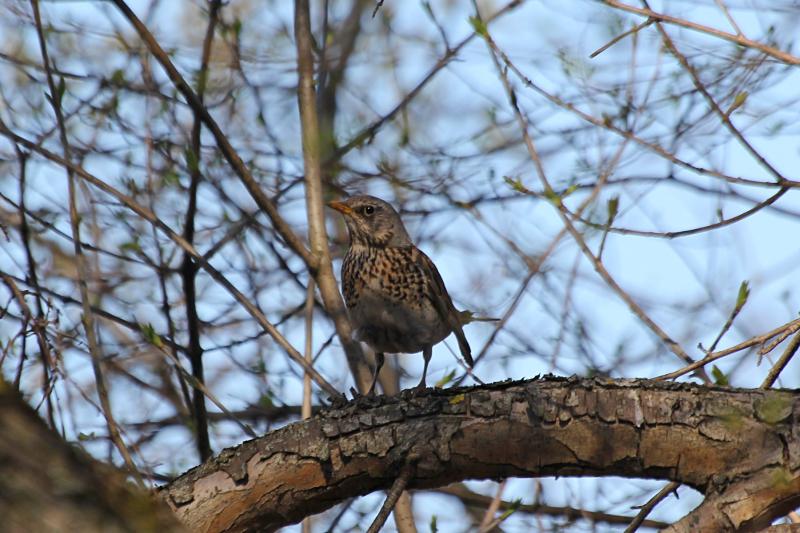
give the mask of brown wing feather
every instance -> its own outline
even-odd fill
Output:
[[[474,363],[471,354],[471,349],[464,334],[458,313],[448,293],[443,280],[432,260],[420,250],[415,249],[414,260],[424,274],[428,287],[428,293],[432,295],[431,300],[439,315],[450,327],[456,336],[462,356],[471,368]]]

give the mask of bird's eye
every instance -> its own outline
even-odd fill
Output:
[[[371,215],[375,212],[375,208],[371,205],[367,205],[362,208],[362,213],[365,215]]]

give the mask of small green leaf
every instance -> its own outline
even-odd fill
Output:
[[[544,192],[544,197],[554,205],[559,208],[562,204],[562,196],[555,192],[555,191],[548,187]]]
[[[125,83],[124,72],[120,69],[116,69],[112,74],[110,80],[113,85],[124,85]]]
[[[124,252],[126,251],[130,251],[138,253],[142,251],[140,244],[136,241],[130,241],[125,243],[124,243],[119,247],[120,251]]]
[[[268,408],[274,407],[274,402],[270,394],[263,394],[259,399],[258,403],[262,406]]]
[[[185,158],[187,166],[189,171],[193,173],[197,171],[199,167],[198,164],[198,159],[197,155],[191,148],[187,147],[185,150]]]
[[[59,81],[59,84],[57,88],[57,94],[58,98],[57,102],[59,103],[59,106],[65,92],[66,86],[66,84],[65,80],[62,76]]]
[[[437,381],[434,386],[437,388],[442,388],[447,384],[452,381],[455,375],[455,370],[452,370],[447,374]]]
[[[514,499],[509,507],[499,518],[500,521],[503,521],[517,511],[521,505],[521,499]]]
[[[404,147],[408,145],[410,141],[410,131],[406,123],[404,125],[401,131],[401,136],[400,140],[399,145]]]
[[[740,285],[737,297],[736,308],[738,310],[742,308],[745,304],[749,296],[750,292],[749,285],[749,281],[745,280]]]
[[[195,84],[198,92],[201,93],[205,92],[205,89],[207,85],[208,77],[208,70],[203,70],[196,73],[195,78],[196,79]]]
[[[250,368],[252,372],[260,375],[266,373],[266,362],[262,359],[258,359]]]
[[[566,197],[572,194],[578,189],[578,185],[576,184],[572,184],[574,185],[571,185],[563,192],[562,197]]]
[[[178,186],[180,183],[179,174],[174,170],[171,169],[166,171],[163,175],[164,184],[168,186]]]
[[[513,178],[506,176],[504,178],[505,183],[512,187],[515,191],[527,194],[529,194],[531,191],[524,186],[519,178]]]
[[[749,95],[747,91],[739,92],[735,97],[733,102],[729,108],[726,114],[729,115],[735,111],[735,110],[744,105]]]
[[[469,21],[473,28],[476,33],[480,35],[485,37],[488,33],[488,29],[486,23],[478,17],[473,16],[469,17]]]
[[[436,533],[438,532],[437,521],[437,517],[438,516],[434,515],[431,518],[430,525],[430,529],[431,533]]]
[[[608,200],[607,204],[608,222],[609,225],[614,221],[618,213],[619,203],[619,196],[614,196]]]
[[[154,328],[150,322],[146,324],[140,324],[140,328],[142,332],[143,336],[147,342],[158,348],[163,348],[163,342],[160,336],[156,333]]]
[[[727,377],[721,370],[717,365],[713,365],[712,370],[712,376],[714,379],[716,385],[723,386],[729,386],[729,381]]]

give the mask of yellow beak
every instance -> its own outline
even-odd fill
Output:
[[[327,204],[331,208],[340,212],[345,215],[350,215],[353,211],[351,208],[342,202],[336,201],[332,201]]]

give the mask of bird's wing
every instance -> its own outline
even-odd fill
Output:
[[[422,272],[428,287],[427,294],[431,294],[431,300],[439,315],[450,327],[455,334],[458,341],[459,347],[462,355],[471,368],[474,364],[471,354],[471,349],[464,334],[458,312],[455,307],[448,293],[443,280],[435,265],[429,257],[418,249],[414,247],[412,255],[414,262]]]

